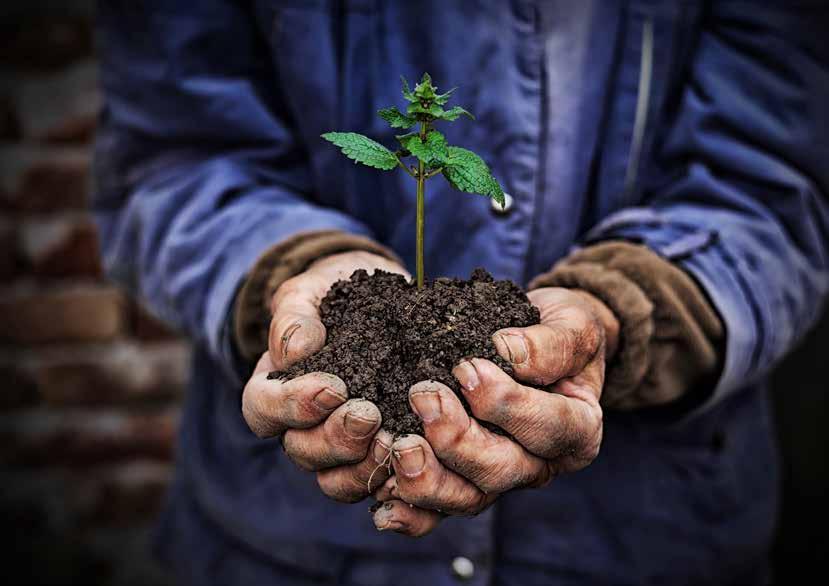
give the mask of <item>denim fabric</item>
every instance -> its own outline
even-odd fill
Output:
[[[362,0],[204,0],[193,2],[108,0],[99,4],[99,34],[105,102],[97,145],[94,203],[107,271],[195,341],[193,377],[182,420],[177,481],[161,532],[162,549],[190,583],[260,583],[449,584],[451,557],[463,554],[477,565],[472,583],[744,583],[762,568],[774,525],[777,469],[762,378],[813,322],[829,286],[829,47],[824,38],[829,19],[825,2],[584,1]],[[479,518],[446,520],[434,534],[417,541],[374,531],[365,504],[347,506],[324,500],[311,476],[284,459],[276,441],[257,441],[246,428],[238,406],[246,369],[235,356],[227,327],[235,293],[259,253],[301,230],[332,228],[367,235],[391,247],[413,266],[415,194],[409,176],[355,166],[318,136],[328,130],[359,130],[392,146],[394,133],[375,115],[378,108],[399,103],[398,75],[416,79],[427,70],[440,87],[460,86],[455,99],[479,118],[445,127],[448,140],[481,153],[516,204],[507,215],[494,215],[486,199],[451,191],[439,178],[428,183],[426,265],[430,275],[467,276],[476,265],[523,284],[574,247],[609,238],[642,242],[687,270],[701,283],[728,329],[722,377],[680,421],[657,413],[608,414],[602,453],[593,465],[542,490],[511,492]],[[645,62],[653,78],[645,95],[640,74]],[[210,573],[222,554],[234,570]],[[651,32],[654,50],[642,56]]]

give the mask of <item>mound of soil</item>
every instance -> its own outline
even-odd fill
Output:
[[[453,389],[464,401],[458,384],[450,371],[462,358],[475,357],[490,359],[510,375],[512,367],[498,355],[491,339],[493,332],[506,327],[524,327],[539,323],[539,310],[529,302],[524,292],[512,281],[495,281],[486,270],[476,269],[469,280],[439,278],[419,290],[401,275],[379,271],[369,276],[364,270],[357,270],[349,279],[335,283],[320,304],[321,318],[327,330],[327,343],[318,353],[282,372],[270,373],[269,378],[293,378],[310,372],[321,371],[335,374],[346,383],[350,397],[361,397],[376,403],[382,415],[384,428],[396,435],[423,432],[419,418],[409,409],[408,392],[412,385],[423,380],[436,380]]]

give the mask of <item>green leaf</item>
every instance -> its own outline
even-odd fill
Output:
[[[392,152],[382,145],[363,135],[351,132],[329,132],[320,136],[338,146],[347,157],[365,165],[379,169],[386,170],[394,169],[398,164],[398,160]]]
[[[395,107],[385,108],[378,111],[379,116],[387,122],[389,123],[392,128],[398,128],[405,129],[409,128],[417,123],[417,119],[413,117],[410,117],[402,113]]]
[[[428,107],[424,107],[418,102],[409,104],[407,108],[407,113],[408,117],[420,118],[427,117],[434,120],[454,121],[462,115],[465,115],[474,121],[474,116],[464,108],[458,106],[445,110],[435,102],[431,103]]]
[[[427,133],[425,141],[421,140],[419,133],[411,133],[397,137],[403,147],[429,167],[436,167],[442,165],[447,161],[449,153],[446,139],[440,132],[432,130]]]
[[[412,102],[407,108],[407,114],[410,116],[427,116],[440,119],[445,113],[442,107],[434,103],[430,103],[426,108],[419,102]]]
[[[448,110],[442,112],[439,116],[435,116],[436,118],[447,121],[455,121],[459,116],[464,115],[468,117],[473,120],[475,119],[473,115],[465,109],[459,106],[456,106]]]
[[[420,82],[415,86],[414,95],[418,100],[425,101],[433,101],[437,95],[435,90],[437,89],[432,83],[431,78],[428,73],[424,73]]]
[[[434,101],[437,104],[442,106],[446,104],[449,100],[451,95],[457,90],[457,87],[451,89],[447,92],[443,94],[437,95],[435,96]]]
[[[405,77],[401,75],[402,89],[402,93],[405,99],[410,102],[415,102],[418,98],[413,94]]]
[[[504,194],[502,189],[491,173],[485,162],[476,154],[471,151],[459,147],[451,146],[448,149],[448,158],[442,172],[444,176],[453,188],[466,192],[480,194],[492,198],[502,206],[504,205]]]

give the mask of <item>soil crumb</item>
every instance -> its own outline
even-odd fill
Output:
[[[455,391],[464,403],[458,383],[451,373],[452,368],[464,358],[477,357],[491,360],[509,374],[513,373],[511,366],[498,355],[491,339],[493,332],[506,327],[525,327],[539,323],[539,310],[529,302],[525,293],[512,281],[494,280],[488,272],[479,268],[472,273],[470,280],[442,278],[430,282],[421,290],[400,275],[381,271],[369,275],[365,270],[357,270],[349,280],[341,280],[334,284],[320,305],[321,318],[327,330],[326,345],[316,354],[294,365],[285,372],[272,372],[268,378],[293,378],[310,372],[319,371],[335,374],[346,383],[350,397],[361,397],[376,403],[382,415],[384,428],[393,434],[422,433],[421,421],[410,409],[407,392],[413,384],[425,380],[439,381]]]

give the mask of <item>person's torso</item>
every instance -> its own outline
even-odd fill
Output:
[[[442,128],[451,143],[477,151],[487,161],[515,204],[505,213],[496,213],[485,198],[453,191],[438,177],[427,184],[426,268],[430,276],[467,276],[476,265],[522,284],[566,253],[589,228],[612,212],[637,203],[660,121],[667,115],[699,24],[701,2],[483,1],[263,0],[256,3],[259,29],[269,49],[293,129],[308,155],[308,195],[320,204],[345,210],[370,226],[379,240],[393,247],[411,266],[414,255],[414,184],[402,171],[382,172],[355,165],[318,136],[330,130],[362,132],[392,147],[395,133],[375,113],[384,106],[401,105],[398,76],[414,79],[427,70],[441,88],[459,86],[453,101],[475,113],[477,122],[462,120]],[[740,543],[744,560],[761,557],[773,524],[775,478],[767,412],[762,392],[745,392],[686,427],[674,427],[608,412],[602,453],[587,470],[557,480],[545,489],[511,492],[478,518],[448,519],[430,536],[417,540],[375,531],[366,504],[348,506],[325,499],[311,474],[299,470],[281,453],[278,440],[258,441],[245,426],[239,407],[241,388],[197,349],[193,384],[182,421],[178,487],[172,510],[193,506],[209,519],[209,528],[296,572],[335,581],[349,555],[371,554],[373,567],[357,583],[452,583],[451,562],[456,555],[471,559],[477,569],[471,583],[489,583],[497,564],[500,582],[546,576],[576,583],[719,583],[745,569],[724,564],[726,535]],[[401,558],[422,561],[422,574],[394,569]],[[201,531],[185,517],[166,534]],[[426,560],[438,561],[435,572],[427,571]]]
[[[678,85],[701,18],[702,2],[648,0],[574,3],[564,0],[493,2],[432,0],[420,2],[361,0],[263,0],[257,3],[260,29],[267,42],[290,122],[308,157],[308,195],[323,205],[342,209],[368,224],[379,240],[395,248],[411,266],[414,258],[415,183],[401,170],[384,172],[353,164],[319,136],[328,131],[359,131],[394,149],[399,129],[392,129],[376,114],[381,107],[402,106],[399,76],[415,81],[426,71],[440,88],[458,87],[451,103],[467,107],[477,118],[438,124],[451,143],[479,152],[515,203],[506,213],[498,214],[487,199],[453,191],[440,176],[427,182],[426,269],[431,276],[467,276],[475,266],[485,266],[496,276],[525,283],[567,252],[574,242],[601,218],[640,200],[641,182],[658,129]]]

